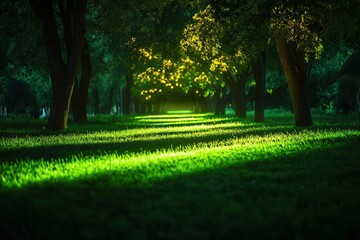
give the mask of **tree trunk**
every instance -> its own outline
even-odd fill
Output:
[[[131,97],[131,93],[133,82],[133,74],[132,70],[129,70],[128,74],[126,76],[126,83],[124,96],[123,109],[123,113],[126,114],[130,114],[131,112],[131,102],[132,104]]]
[[[71,34],[71,44],[67,43],[72,47],[67,46],[66,64],[62,57],[61,45],[53,5],[53,1],[45,0],[29,0],[35,12],[39,16],[43,30],[43,37],[48,56],[52,85],[52,100],[50,116],[46,128],[52,131],[61,130],[66,128],[72,94],[76,77],[76,72],[80,58],[85,32],[85,24],[86,0],[77,0],[74,5],[74,8],[68,7],[67,17],[71,19],[72,23],[71,30],[67,31]]]
[[[257,58],[253,60],[251,64],[252,66],[253,76],[255,80],[256,84],[256,89],[255,110],[255,116],[254,121],[257,122],[263,122],[264,120],[264,105],[265,83],[266,76],[265,59],[265,54],[261,53]]]
[[[46,126],[47,129],[53,131],[61,130],[66,128],[70,105],[71,98],[73,87],[73,85],[66,88],[64,86],[60,86],[60,85],[54,87],[54,83],[53,86],[52,101],[50,114],[48,122]],[[53,74],[51,79],[56,79]]]
[[[225,103],[223,87],[218,83],[216,87],[215,96],[215,114],[220,115],[225,115],[226,103]]]
[[[245,83],[244,86],[240,86],[232,91],[233,93],[234,103],[235,115],[236,117],[245,118],[246,116],[246,106],[245,87]]]
[[[73,118],[74,122],[81,123],[87,122],[87,116],[86,107],[88,99],[88,92],[90,83],[91,71],[92,68],[90,58],[89,46],[87,41],[85,39],[81,55],[81,76],[79,86],[76,81],[75,83],[72,100],[73,114]]]
[[[295,122],[296,126],[301,126],[305,127],[312,126],[312,118],[310,109],[310,105],[307,96],[306,87],[308,71],[307,73],[308,68],[304,59],[304,55],[301,51],[297,50],[295,46],[287,42],[285,38],[277,34],[276,33],[275,38],[277,51],[284,71],[285,76],[287,80],[291,98],[293,110],[295,115]]]
[[[248,80],[249,74],[247,73],[240,73],[233,77],[229,74],[228,75],[225,79],[225,80],[228,85],[234,99],[234,103],[235,115],[237,117],[245,118],[246,116],[246,84]]]

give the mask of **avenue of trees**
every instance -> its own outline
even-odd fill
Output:
[[[232,107],[237,117],[246,117],[246,110],[255,110],[255,122],[264,121],[264,111],[265,107],[289,109],[294,112],[296,126],[312,126],[311,109],[344,113],[359,111],[360,89],[360,2],[356,0],[341,1],[329,0],[300,1],[240,0],[207,0],[199,1],[151,0],[147,1],[135,0],[122,1],[100,0],[17,0],[0,2],[0,116],[22,114],[34,117],[48,117],[47,129],[54,131],[66,128],[69,116],[76,122],[86,122],[88,114],[107,114],[160,113],[166,111],[166,103],[175,102],[192,107],[195,112],[212,112],[224,115],[227,108]]]

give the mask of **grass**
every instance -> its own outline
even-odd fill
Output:
[[[253,123],[251,118],[237,119],[231,116],[219,117],[208,114],[196,115],[192,114],[152,116],[112,117],[105,116],[93,118],[87,125],[71,124],[67,130],[60,133],[50,133],[42,129],[44,122],[24,120],[0,121],[0,239],[187,239],[238,239],[360,239],[360,123],[358,115],[345,116],[319,115],[314,117],[315,126],[309,129],[293,128],[293,115],[281,113],[272,114],[267,112],[266,123]]]

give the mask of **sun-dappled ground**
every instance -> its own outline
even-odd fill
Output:
[[[43,130],[44,122],[28,120],[1,120],[0,141],[0,239],[189,239],[199,238],[226,239],[360,239],[360,124],[359,115],[319,115],[314,117],[315,126],[311,128],[293,128],[293,115],[285,112],[268,113],[265,123],[253,123],[251,113],[247,119],[215,116],[211,114],[192,114],[119,117],[111,116],[96,116],[86,125],[71,125],[68,129],[59,133],[53,133]]]

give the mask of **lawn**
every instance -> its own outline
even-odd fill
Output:
[[[42,130],[45,122],[41,120],[0,120],[0,239],[259,239],[360,239],[360,115],[314,115],[314,128],[293,128],[293,115],[285,112],[267,112],[265,123],[253,123],[251,113],[247,119],[239,119],[229,116],[221,117],[210,114],[192,114],[119,117],[111,116],[94,116],[87,125],[70,124],[68,129],[60,133],[52,133]]]

